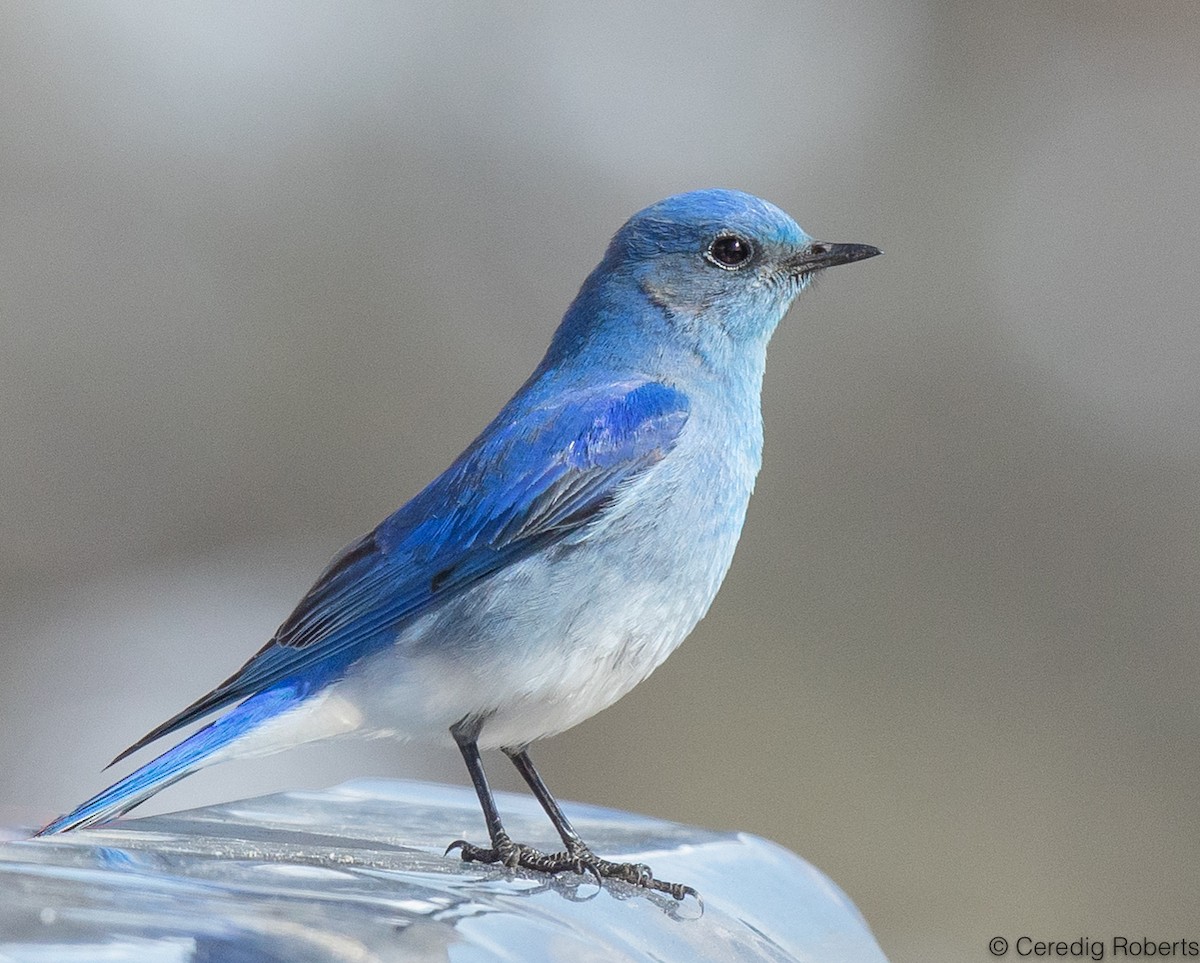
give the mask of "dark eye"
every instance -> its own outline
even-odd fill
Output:
[[[727,269],[735,269],[745,264],[753,256],[754,250],[750,241],[737,235],[719,235],[710,245],[706,254],[709,260],[721,267]]]

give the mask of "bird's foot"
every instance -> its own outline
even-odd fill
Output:
[[[499,863],[511,868],[519,867],[549,874],[569,871],[582,875],[591,875],[599,883],[604,879],[615,879],[667,894],[680,902],[688,896],[700,899],[696,890],[690,886],[658,880],[647,865],[639,863],[617,863],[598,857],[585,846],[570,846],[567,851],[549,854],[525,845],[515,843],[506,835],[501,835],[490,848],[476,846],[464,840],[456,840],[446,849],[446,855],[458,848],[463,862]]]

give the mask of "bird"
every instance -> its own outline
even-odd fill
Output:
[[[483,812],[490,844],[450,843],[463,860],[551,874],[569,872],[621,880],[683,900],[695,889],[657,879],[645,864],[612,862],[596,855],[574,829],[529,758],[531,744],[567,730],[617,701],[658,667],[706,614],[731,563],[763,455],[761,396],[769,339],[794,300],[823,270],[883,253],[869,244],[816,242],[776,205],[738,190],[707,189],[673,195],[636,213],[621,227],[570,305],[535,371],[461,455],[411,500],[335,556],[271,639],[232,675],[119,754],[111,764],[216,712],[218,717],[37,833],[47,836],[112,820],[202,767],[321,739],[353,734],[441,742],[460,751]],[[516,767],[560,835],[564,850],[550,854],[509,838],[481,764],[481,749],[501,749]]]

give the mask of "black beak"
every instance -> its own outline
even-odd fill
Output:
[[[790,260],[789,265],[794,274],[804,274],[830,267],[862,260],[882,254],[881,250],[871,245],[847,243],[833,243],[813,242],[802,252]]]

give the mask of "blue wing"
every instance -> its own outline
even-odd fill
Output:
[[[272,639],[233,676],[123,752],[114,763],[145,745],[212,712],[283,682],[316,688],[339,676],[354,661],[392,641],[401,624],[501,569],[579,530],[604,510],[622,486],[671,452],[688,417],[688,400],[680,391],[656,382],[624,383],[558,395],[536,406],[508,406],[463,455],[421,493],[336,557]]]

